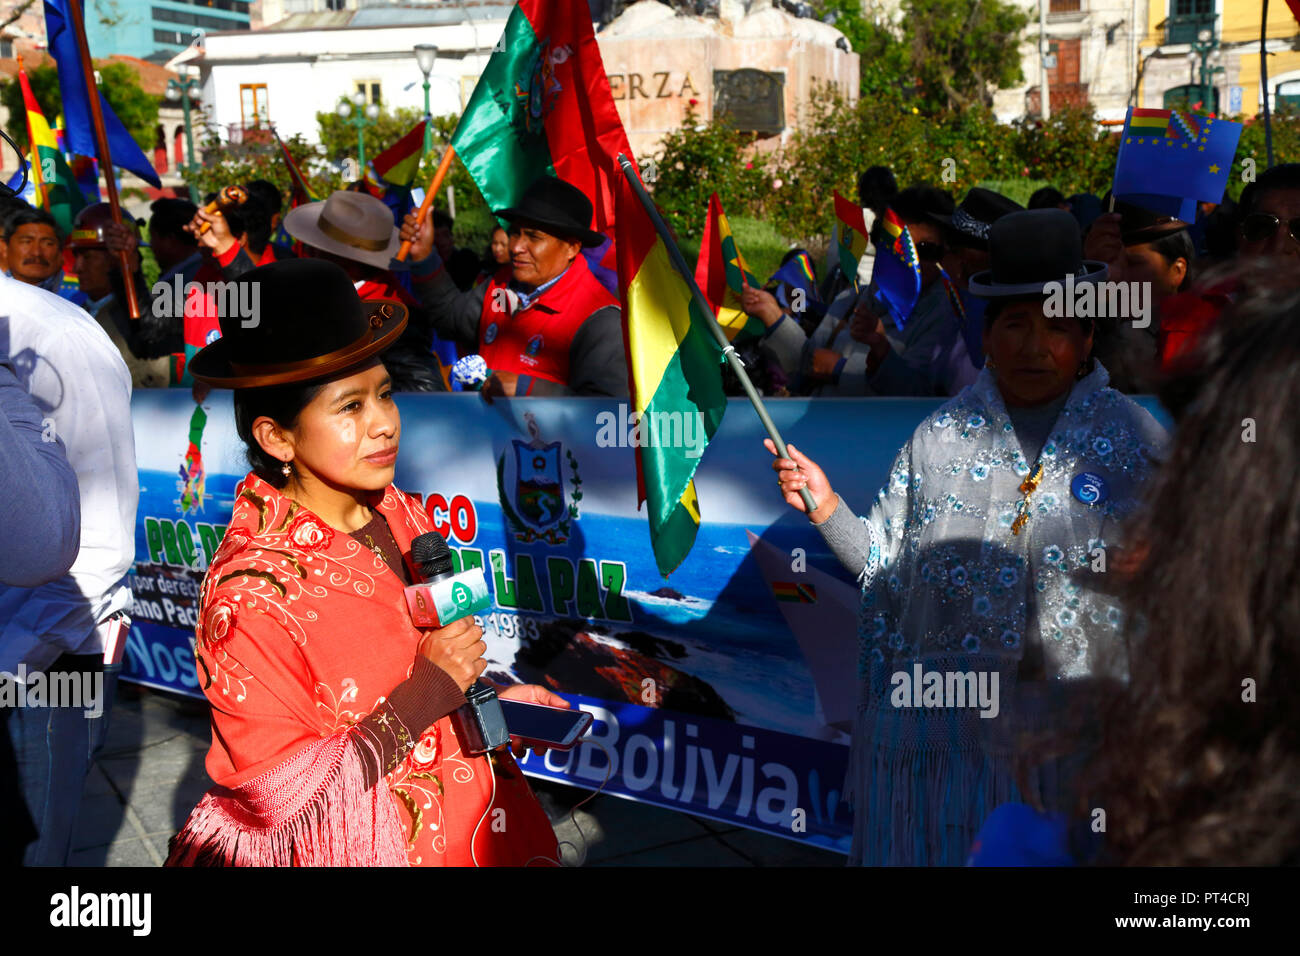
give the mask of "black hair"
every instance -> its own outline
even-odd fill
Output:
[[[1035,191],[1030,197],[1027,208],[1031,210],[1046,208],[1055,208],[1066,201],[1064,195],[1054,187],[1046,186]]]
[[[1209,258],[1215,261],[1224,261],[1233,257],[1236,251],[1236,233],[1238,218],[1238,205],[1230,199],[1225,198],[1224,202],[1220,204],[1206,217],[1204,227],[1205,251]]]
[[[445,227],[449,229],[453,228],[454,220],[447,212],[439,209],[435,209],[432,214],[432,218],[433,228]]]
[[[1167,264],[1171,266],[1179,257],[1187,261],[1189,269],[1195,258],[1195,247],[1187,229],[1183,229],[1154,240],[1150,244],[1153,250],[1160,254]]]
[[[1270,190],[1300,190],[1300,163],[1288,163],[1275,166],[1262,173],[1256,181],[1246,186],[1240,197],[1238,205],[1238,221],[1253,213],[1261,195]]]
[[[56,222],[51,214],[44,209],[28,208],[16,210],[6,218],[3,228],[3,237],[6,242],[10,241],[14,233],[19,227],[29,224],[42,224],[47,225],[53,229],[57,238],[61,241],[63,237],[60,234]]]
[[[272,229],[272,214],[262,200],[250,192],[247,200],[239,208],[239,214],[244,222],[246,244],[250,253],[255,257],[260,256],[264,251],[270,240]]]
[[[898,187],[893,173],[887,166],[876,165],[869,168],[859,176],[857,186],[860,204],[864,207],[880,210],[889,205],[898,193]]]
[[[226,220],[232,236],[237,239],[243,237],[246,231],[246,222],[240,206],[233,205],[226,207],[222,207],[220,211]],[[209,204],[217,200],[218,194],[212,191],[204,197],[205,204]]]
[[[269,215],[273,216],[281,211],[283,204],[283,197],[281,191],[270,181],[263,179],[256,179],[247,183],[246,188],[250,196],[260,201],[268,211]]]
[[[1300,292],[1275,288],[1252,291],[1219,319],[1193,355],[1201,383],[1194,401],[1183,406],[1161,469],[1148,483],[1125,537],[1138,543],[1139,565],[1121,577],[1120,598],[1130,630],[1129,676],[1093,725],[1100,734],[1091,765],[1079,779],[1075,813],[1086,820],[1097,806],[1107,808],[1106,862],[1148,866],[1273,866],[1300,862],[1300,817],[1293,802],[1300,783],[1300,698],[1290,692],[1300,673],[1300,433],[1290,415],[1300,398]],[[1246,676],[1258,681],[1257,696],[1244,693]]]
[[[151,214],[149,228],[155,237],[168,237],[184,244],[197,247],[197,238],[183,228],[194,219],[197,208],[191,201],[177,198],[159,198],[150,205]]]
[[[899,192],[889,204],[898,217],[906,222],[930,221],[934,215],[951,215],[955,208],[955,203],[951,195],[939,188],[926,185],[914,185]]]
[[[267,416],[283,428],[290,429],[296,426],[300,414],[316,397],[327,382],[318,380],[314,381],[256,388],[235,389],[233,397],[236,429],[238,435],[245,445],[248,462],[256,475],[276,488],[283,488],[288,482],[282,470],[284,463],[267,453],[252,434],[252,425],[259,417]]]
[[[33,208],[25,201],[17,196],[7,195],[0,193],[0,230],[3,229],[9,217],[22,210]]]

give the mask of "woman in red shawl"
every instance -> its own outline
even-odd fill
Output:
[[[419,503],[392,485],[401,426],[388,375],[377,356],[400,336],[407,317],[400,303],[362,303],[342,269],[320,260],[290,260],[252,270],[243,279],[258,284],[261,310],[250,328],[238,317],[222,318],[223,337],[196,355],[190,366],[196,380],[235,390],[236,423],[254,469],[238,487],[232,521],[203,581],[196,649],[198,676],[212,708],[213,741],[206,767],[215,784],[171,843],[171,865],[518,865],[557,858],[556,838],[544,813],[509,753],[475,757],[464,754],[447,715],[465,702],[464,691],[484,670],[482,630],[466,619],[435,631],[420,631],[410,621],[402,589],[415,579],[409,559],[411,540],[432,527]],[[502,689],[501,696],[562,706],[568,703],[539,686]]]

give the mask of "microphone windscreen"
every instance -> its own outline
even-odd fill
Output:
[[[412,559],[419,569],[424,580],[431,580],[453,572],[453,566],[449,546],[441,534],[432,531],[417,536],[412,542]]]

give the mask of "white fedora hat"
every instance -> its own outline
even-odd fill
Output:
[[[284,219],[285,230],[294,238],[308,245],[339,256],[387,270],[393,267],[392,259],[400,247],[399,232],[395,226],[391,210],[379,199],[361,192],[336,190],[326,200],[301,205],[289,212]]]

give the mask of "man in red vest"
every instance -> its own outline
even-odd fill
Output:
[[[482,388],[489,395],[578,395],[627,396],[628,382],[619,303],[589,271],[582,248],[600,246],[605,237],[591,230],[592,204],[579,189],[557,178],[545,175],[529,187],[515,207],[493,211],[509,224],[510,261],[488,281],[461,293],[433,248],[433,230],[413,212],[407,215],[400,236],[411,243],[412,275],[417,295],[432,314],[435,328],[441,337],[477,341],[479,353],[492,373]]]

